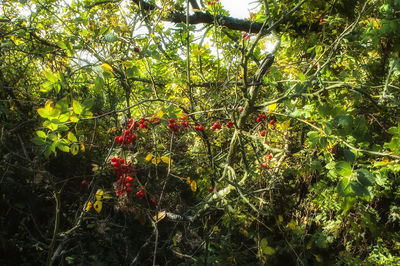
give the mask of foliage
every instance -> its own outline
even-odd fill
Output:
[[[400,180],[399,61],[399,0],[284,1],[261,1],[248,20],[234,20],[219,1],[61,1],[5,1],[0,16],[0,49],[1,187],[2,201],[0,208],[2,265],[68,264],[75,265],[220,265],[267,264],[271,265],[348,264],[394,265],[399,263]]]

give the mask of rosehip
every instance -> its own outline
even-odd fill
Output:
[[[227,122],[226,126],[229,128],[232,128],[234,126],[232,121],[228,121],[230,122]]]
[[[266,133],[265,129],[264,131],[263,131],[259,134],[263,137],[265,137]]]
[[[209,190],[210,193],[213,192],[214,188],[212,187],[210,187]]]
[[[82,180],[81,185],[82,188],[87,188],[88,186],[88,182],[86,180]]]

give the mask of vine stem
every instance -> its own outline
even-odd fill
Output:
[[[53,251],[54,249],[57,236],[58,228],[59,228],[60,208],[60,192],[58,191],[54,192],[53,191],[53,196],[56,202],[56,214],[55,218],[54,227],[52,238],[49,248],[46,265],[49,266],[53,265],[52,264],[52,259]]]

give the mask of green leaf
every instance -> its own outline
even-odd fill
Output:
[[[81,114],[83,110],[82,106],[77,100],[73,100],[73,109],[74,113],[79,115],[80,114]]]
[[[32,140],[33,143],[37,145],[43,145],[47,143],[41,138],[37,136],[35,136]]]
[[[339,175],[343,177],[348,177],[352,175],[352,168],[349,162],[341,161],[336,163],[335,168]]]
[[[43,125],[44,126],[48,128],[53,131],[57,130],[59,126],[57,125],[59,124],[53,123],[52,122],[47,120],[47,121],[44,122]]]
[[[48,118],[49,116],[49,111],[47,109],[43,108],[38,108],[40,109],[37,109],[38,114],[42,117],[44,118]]]
[[[343,179],[339,180],[337,187],[338,194],[343,197],[348,195],[349,194],[349,180],[346,178],[341,178]]]
[[[357,181],[352,181],[351,180],[350,185],[352,189],[355,193],[357,196],[362,197],[366,196],[370,196],[370,193],[367,188]]]
[[[113,32],[108,32],[108,33],[104,35],[104,39],[108,42],[114,42],[118,40],[117,34],[116,36]]]
[[[352,163],[354,163],[355,159],[356,158],[354,153],[348,150],[344,150],[344,156],[347,162]]]
[[[71,150],[71,154],[74,155],[78,154],[79,150],[79,144],[74,143],[76,144],[71,145],[71,149],[69,150]]]
[[[67,138],[72,142],[77,142],[77,138],[76,137],[72,132],[68,132]]]
[[[69,152],[70,150],[69,146],[68,146],[64,144],[59,142],[58,144],[57,142],[57,148],[62,151],[65,152]]]
[[[374,177],[368,170],[364,169],[359,169],[356,171],[357,175],[357,179],[363,186],[367,187],[372,185],[375,184],[375,179]]]
[[[37,131],[36,132],[37,136],[39,136],[41,138],[46,138],[47,136],[45,132],[39,130]]]

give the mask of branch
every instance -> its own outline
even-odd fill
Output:
[[[218,25],[226,27],[233,30],[243,31],[251,33],[259,33],[262,28],[263,23],[257,22],[241,19],[237,19],[232,17],[226,16],[216,15],[215,18],[218,22]],[[189,24],[214,24],[214,15],[210,13],[206,12],[202,12],[196,11],[195,14],[189,16]],[[175,23],[186,23],[186,14],[177,12],[172,12],[163,20]],[[154,5],[148,3],[142,0],[133,0],[133,2],[140,6],[143,10],[150,11],[157,9],[158,7]],[[268,31],[263,31],[263,35],[268,34]]]

